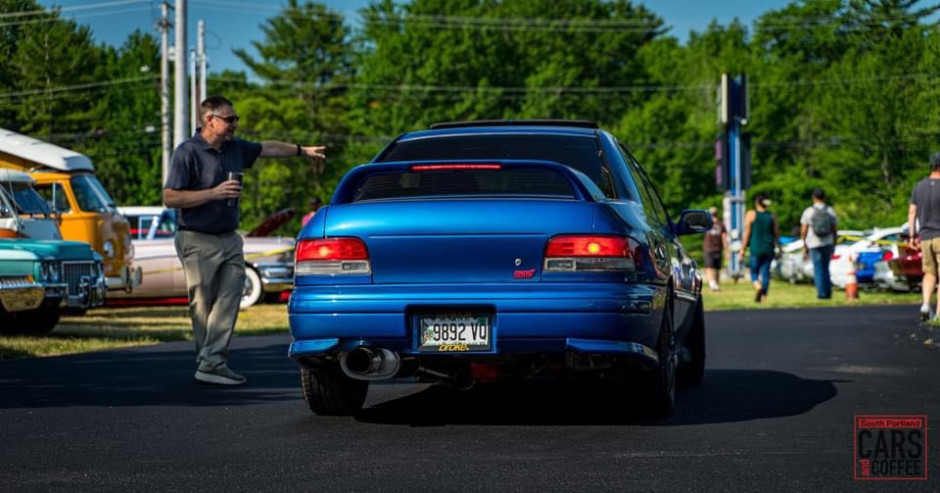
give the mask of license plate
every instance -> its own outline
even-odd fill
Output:
[[[419,351],[432,352],[459,352],[483,350],[489,350],[491,346],[492,333],[491,328],[491,321],[489,315],[471,314],[436,314],[419,316]]]

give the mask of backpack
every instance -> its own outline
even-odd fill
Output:
[[[810,225],[815,235],[821,238],[830,235],[833,231],[833,217],[829,214],[827,206],[824,208],[815,208],[810,219]]]

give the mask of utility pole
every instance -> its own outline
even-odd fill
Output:
[[[199,66],[198,70],[199,78],[198,90],[199,98],[194,101],[194,105],[200,104],[207,96],[207,59],[205,47],[205,22],[201,18],[198,22],[198,30],[197,47]]]
[[[205,42],[205,24],[204,20],[200,19],[197,24],[197,45],[196,49],[192,54],[192,61],[191,66],[192,74],[190,87],[192,103],[191,118],[192,126],[195,130],[200,124],[200,103],[206,96],[206,65]]]
[[[166,181],[168,174],[172,149],[171,142],[171,134],[169,100],[169,32],[171,25],[169,18],[169,12],[170,6],[168,0],[161,2],[162,16],[159,25],[161,32],[161,73],[160,90],[161,112],[161,129],[162,151],[161,155],[162,173],[161,188]]]
[[[187,78],[187,0],[176,0],[175,45],[175,72],[174,95],[175,102],[174,109],[174,148],[182,143],[189,135],[187,116],[187,90],[186,86]]]
[[[731,258],[729,264],[729,275],[736,280],[744,275],[737,254],[744,248],[743,242],[745,209],[745,192],[751,185],[750,135],[743,132],[743,127],[747,125],[749,113],[746,75],[732,77],[723,73],[721,81],[719,112],[719,122],[723,125],[721,138],[716,147],[716,158],[719,162],[718,170],[716,174],[719,190],[725,191],[723,205],[726,225],[731,241]]]
[[[191,101],[190,112],[190,119],[191,127],[194,129],[198,127],[197,107],[199,99],[197,92],[197,81],[198,77],[197,70],[197,55],[195,50],[190,50],[190,70],[191,76],[189,77],[190,87],[190,97]]]

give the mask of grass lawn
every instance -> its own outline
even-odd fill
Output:
[[[722,280],[720,292],[711,292],[706,286],[703,290],[703,297],[706,311],[744,309],[787,308],[875,305],[896,304],[921,304],[921,292],[901,293],[861,290],[857,300],[847,300],[845,290],[833,289],[832,298],[828,300],[817,300],[814,286],[810,284],[800,284],[792,285],[785,281],[772,280],[767,298],[759,304],[754,301],[754,290],[749,278],[741,280],[736,284],[728,280]]]
[[[149,306],[124,308],[101,308],[90,310],[85,316],[63,317],[52,333],[45,337],[22,336],[0,336],[0,360],[7,359],[54,356],[133,346],[150,345],[168,341],[180,341],[193,339],[187,306]],[[268,334],[288,331],[286,304],[261,304],[240,312],[236,328],[237,336]]]
[[[91,310],[83,317],[64,317],[51,335],[43,337],[19,336],[0,336],[0,360],[64,355],[124,347],[157,344],[161,342],[191,340],[192,334],[186,306],[105,308]],[[793,285],[780,281],[772,281],[768,299],[759,305],[753,301],[753,289],[749,281],[743,280],[736,284],[729,281],[722,282],[722,292],[712,293],[706,288],[703,294],[706,310],[786,308],[890,304],[920,304],[920,293],[894,293],[862,291],[858,300],[851,302],[846,300],[844,291],[834,290],[832,300],[817,300],[812,285]],[[235,334],[241,336],[287,332],[288,324],[285,304],[261,304],[240,312]]]

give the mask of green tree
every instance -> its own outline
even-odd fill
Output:
[[[156,75],[159,68],[160,54],[159,40],[150,35],[137,31],[128,36],[121,48],[108,50],[109,78],[116,81],[130,81],[111,86],[104,97],[108,112],[95,123],[96,132],[76,147],[94,160],[97,174],[118,204],[154,205],[161,202],[162,188],[161,177],[162,171],[161,160],[159,79]]]
[[[245,203],[245,226],[256,223],[273,211],[286,206],[293,206],[302,210],[312,195],[329,198],[325,183],[334,182],[346,171],[344,152],[348,138],[346,86],[351,75],[351,50],[343,17],[319,3],[290,1],[280,13],[263,24],[264,40],[252,43],[259,57],[251,56],[245,49],[236,49],[235,53],[265,84],[253,91],[240,91],[239,99],[234,101],[242,117],[242,135],[248,138],[285,140],[291,142],[328,144],[329,165],[314,167],[301,160],[267,162],[246,176],[246,187],[253,192]],[[296,230],[299,223],[291,226]]]

